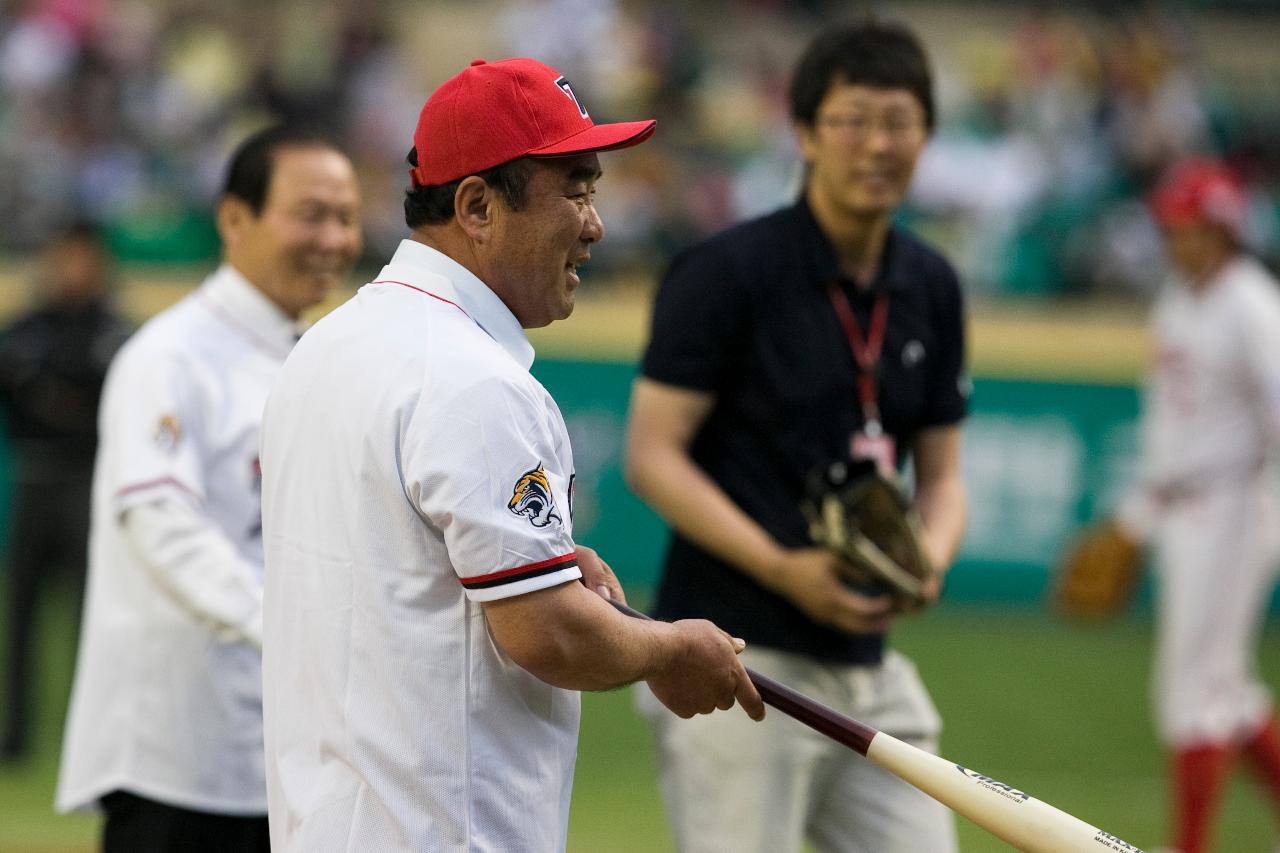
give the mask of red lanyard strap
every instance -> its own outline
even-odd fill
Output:
[[[868,334],[864,337],[847,295],[839,285],[833,282],[828,288],[829,297],[842,327],[858,370],[858,394],[868,426],[874,422],[879,427],[877,368],[886,334],[889,302],[889,295],[886,291],[878,294],[872,309]]]

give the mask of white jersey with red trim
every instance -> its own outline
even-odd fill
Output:
[[[311,329],[290,357],[267,405],[263,431],[263,511],[266,551],[264,674],[268,794],[273,848],[278,851],[548,851],[564,849],[579,718],[579,694],[547,685],[514,663],[490,638],[481,604],[579,579],[572,533],[573,458],[564,422],[554,400],[529,372],[534,353],[516,318],[490,289],[458,263],[425,245],[405,240],[381,275]]]
[[[1194,490],[1219,477],[1241,479],[1252,475],[1264,462],[1280,434],[1280,291],[1275,280],[1256,260],[1241,255],[1227,264],[1203,289],[1194,290],[1180,282],[1170,282],[1160,294],[1152,317],[1157,359],[1146,396],[1143,419],[1144,481],[1157,489]]]
[[[233,268],[224,265],[181,302],[156,316],[126,343],[112,364],[104,386],[94,480],[87,597],[56,801],[62,810],[92,806],[103,794],[120,789],[183,808],[230,814],[265,814],[266,798],[262,759],[260,626],[262,556],[258,446],[261,413],[268,391],[296,338],[296,325]],[[153,549],[169,555],[169,561],[146,559]]]
[[[1177,750],[1210,743],[1232,743],[1250,736],[1271,715],[1271,692],[1257,676],[1255,652],[1262,617],[1272,584],[1276,548],[1273,483],[1269,470],[1280,434],[1280,285],[1255,259],[1238,255],[1199,289],[1175,278],[1159,295],[1151,320],[1157,358],[1145,394],[1142,422],[1143,478],[1120,509],[1121,519],[1138,535],[1154,543],[1158,576],[1154,680],[1157,728],[1163,741]]]

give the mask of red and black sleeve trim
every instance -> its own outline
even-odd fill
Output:
[[[461,579],[462,586],[469,590],[485,589],[551,574],[565,569],[577,567],[576,553],[570,553],[532,564],[498,571],[487,574]]]

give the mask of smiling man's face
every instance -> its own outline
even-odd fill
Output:
[[[800,147],[809,170],[809,188],[823,208],[843,216],[872,217],[891,213],[905,198],[916,164],[928,138],[925,111],[914,95],[906,89],[874,87],[837,82],[832,85],[818,107],[813,125],[798,127]]]
[[[245,201],[232,197],[223,198],[220,224],[228,261],[289,316],[296,318],[303,310],[322,301],[348,275],[361,250],[360,199],[352,164],[342,153],[324,146],[286,146],[275,152],[270,180],[261,211],[255,214]]]
[[[601,172],[597,154],[532,160],[532,173],[519,211],[502,206],[495,225],[493,241],[487,248],[486,283],[501,297],[524,328],[539,328],[569,316],[574,307],[575,293],[580,283],[578,267],[590,258],[590,246],[604,238],[604,226],[594,206],[595,186]]]

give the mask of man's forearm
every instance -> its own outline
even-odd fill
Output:
[[[737,656],[746,645],[705,620],[690,619],[669,623],[636,619],[619,613],[600,596],[576,582],[485,604],[485,615],[496,644],[518,664],[540,679],[559,688],[579,690],[605,690],[643,680],[664,705],[682,718],[731,707],[737,701],[753,719],[762,719],[765,707]]]
[[[682,450],[670,447],[652,447],[628,464],[628,481],[633,490],[682,536],[749,575],[767,589],[775,589],[777,584],[776,570],[787,553],[766,530],[750,517]]]
[[[660,622],[646,622],[621,615],[598,595],[575,582],[484,605],[486,618],[497,643],[515,662],[542,680],[561,688],[579,690],[606,690],[648,678],[670,666],[680,655],[680,637],[672,625]]]
[[[916,495],[915,504],[924,525],[923,546],[934,568],[939,571],[946,571],[952,563],[961,543],[967,520],[967,495],[962,481],[956,476],[920,488]]]

